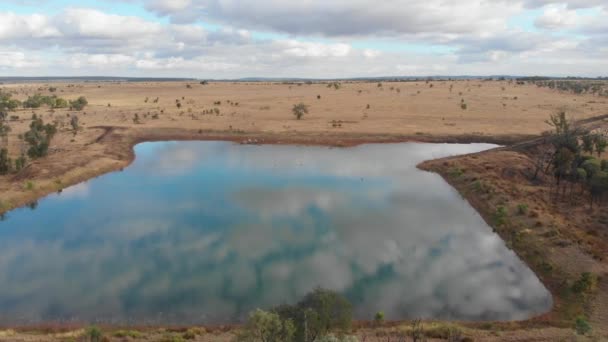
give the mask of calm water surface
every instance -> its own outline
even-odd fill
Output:
[[[369,319],[376,311],[384,311],[388,319],[421,318],[470,319],[521,319],[550,309],[551,297],[542,284],[460,196],[437,175],[414,168],[423,160],[484,150],[494,146],[483,144],[400,144],[366,145],[345,149],[287,146],[246,146],[223,142],[167,142],[137,144],[135,163],[124,170],[77,185],[41,200],[34,209],[24,208],[8,213],[0,225],[0,323],[34,323],[44,321],[102,321],[108,323],[217,323],[241,321],[249,310],[294,302],[316,286],[339,290],[353,302],[358,318]]]

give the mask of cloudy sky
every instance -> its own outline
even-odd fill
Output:
[[[346,77],[402,75],[494,75],[498,74],[607,76],[608,67],[608,0],[374,0],[11,0],[1,0],[0,5],[0,76],[35,75],[167,76],[209,78],[232,78],[256,76],[277,77]]]

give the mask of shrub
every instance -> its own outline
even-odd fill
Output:
[[[308,113],[308,106],[303,103],[299,103],[295,105],[294,105],[292,109],[292,113],[295,115],[297,120],[299,120],[301,119],[303,115]]]
[[[498,206],[494,215],[494,220],[496,224],[500,226],[506,223],[507,217],[507,213],[508,215],[506,208],[503,206]]]
[[[16,159],[15,160],[15,171],[18,172],[22,170],[25,166],[26,162],[26,158],[25,155],[22,154],[21,156]]]
[[[529,205],[521,203],[523,204],[518,204],[517,209],[517,213],[520,215],[526,215],[526,214],[528,211],[528,206]]]
[[[374,320],[376,323],[380,323],[384,322],[385,317],[384,312],[380,311],[379,311],[375,314],[374,319]]]
[[[456,167],[452,167],[448,172],[449,176],[456,178],[461,176],[464,174],[464,170],[461,169]]]
[[[305,296],[300,302],[292,306],[286,305],[276,308],[275,311],[285,320],[290,320],[296,324],[295,337],[297,341],[303,341],[306,329],[310,342],[333,331],[347,332],[350,328],[352,323],[352,306],[346,299],[336,292],[318,288]]]
[[[103,335],[100,329],[95,326],[91,326],[86,330],[85,335],[87,339],[91,342],[101,342],[103,337]]]
[[[84,109],[85,106],[88,105],[88,101],[87,100],[84,96],[80,96],[79,98],[73,101],[70,101],[70,107],[74,110],[80,111],[80,110]]]
[[[28,190],[33,190],[35,186],[33,182],[31,181],[26,181],[25,185],[25,189]]]
[[[259,308],[250,314],[248,322],[244,330],[239,335],[237,338],[238,341],[245,341],[284,342],[289,342],[294,340],[295,327],[290,319],[283,319],[276,313],[263,311]]]
[[[54,125],[48,124],[45,125],[41,118],[36,118],[31,122],[30,126],[30,130],[24,134],[24,139],[30,146],[27,153],[29,157],[34,158],[42,157],[46,155],[51,141],[56,132],[56,128]]]
[[[8,151],[6,148],[2,148],[1,150],[0,148],[0,175],[5,175],[11,171],[12,163],[12,162],[8,155]]]
[[[585,272],[581,274],[580,278],[573,283],[570,289],[575,293],[581,294],[585,294],[591,292],[596,289],[597,283],[597,276],[589,272]]]
[[[589,323],[585,317],[581,316],[580,316],[576,318],[575,323],[575,329],[576,333],[580,335],[584,335],[590,332],[592,329]]]

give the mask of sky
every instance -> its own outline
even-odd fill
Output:
[[[0,76],[102,76],[189,77],[205,79],[222,79],[248,77],[281,77],[336,78],[386,76],[481,75],[608,76],[608,0],[308,0],[0,0]]]

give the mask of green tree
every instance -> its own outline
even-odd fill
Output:
[[[1,148],[0,151],[0,175],[4,175],[8,174],[11,170],[12,163],[10,157],[9,159],[8,150],[5,148]]]
[[[594,136],[591,134],[587,133],[582,136],[582,150],[590,154],[594,152],[594,146],[595,148],[594,140]]]
[[[594,142],[595,150],[599,158],[599,156],[605,151],[608,146],[608,140],[605,135],[601,134],[597,134],[595,135],[594,136]]]
[[[0,121],[1,121],[5,120],[8,114],[6,113],[9,111],[13,111],[17,109],[21,104],[19,100],[13,99],[12,98],[12,94],[3,92],[0,89]]]
[[[347,332],[350,328],[352,323],[352,305],[342,296],[334,291],[318,288],[305,296],[302,300],[295,305],[283,305],[274,310],[284,319],[289,319],[296,323],[296,341],[309,342],[313,341],[333,331]]]
[[[308,106],[303,103],[299,103],[295,105],[294,105],[292,109],[292,113],[295,115],[297,120],[300,120],[303,116],[304,114],[308,114]]]
[[[54,125],[48,124],[45,125],[41,118],[36,118],[31,122],[30,126],[30,130],[24,134],[24,140],[31,146],[28,150],[28,156],[31,158],[36,158],[45,156],[47,154],[50,143],[53,137],[56,133],[56,128]]]
[[[237,336],[237,340],[245,342],[290,342],[294,340],[295,328],[292,321],[288,319],[283,319],[276,313],[272,312],[268,312],[258,309],[250,314],[247,324],[243,332]]]

